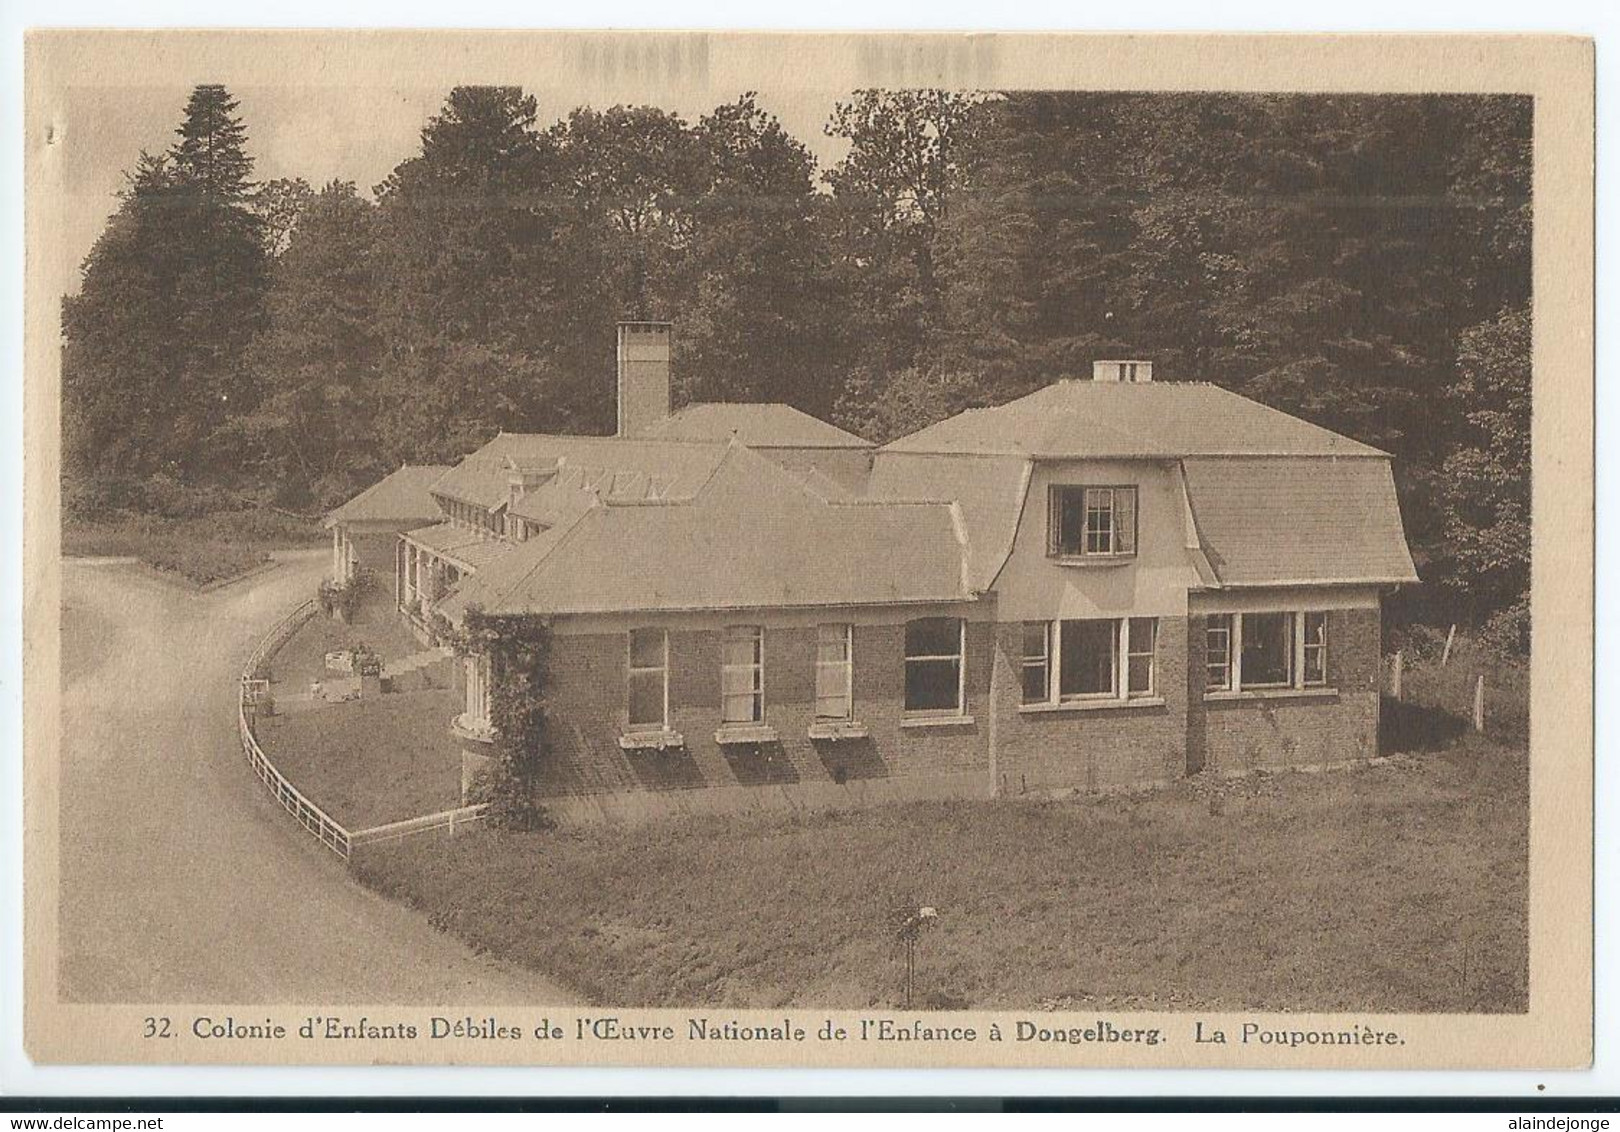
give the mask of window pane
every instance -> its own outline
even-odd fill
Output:
[[[1303,679],[1306,685],[1321,685],[1326,683],[1327,621],[1326,612],[1305,613],[1304,634],[1305,638]]]
[[[749,665],[759,663],[762,637],[761,630],[754,626],[741,626],[726,629],[723,644],[723,663],[729,665]]]
[[[1022,701],[1027,704],[1045,702],[1049,700],[1048,664],[1043,660],[1038,662],[1026,662],[1023,668],[1022,689]]]
[[[758,699],[751,693],[733,695],[725,695],[722,699],[722,721],[726,723],[752,723],[761,721],[758,712]]]
[[[1136,505],[1137,491],[1135,487],[1118,489],[1115,493],[1116,507],[1115,518],[1116,540],[1116,550],[1120,553],[1135,553]]]
[[[664,682],[662,669],[645,672],[632,672],[629,678],[629,722],[631,726],[662,726],[664,722]]]
[[[1111,489],[1088,489],[1086,493],[1085,540],[1085,552],[1090,553],[1110,553],[1113,549],[1113,493]]]
[[[752,666],[725,666],[721,672],[722,695],[726,696],[737,695],[751,695],[759,690],[760,669]]]
[[[637,629],[630,633],[630,665],[634,668],[664,668],[664,651],[665,635],[662,629]]]
[[[844,718],[850,715],[849,668],[845,663],[817,664],[817,715],[828,717]]]
[[[1219,615],[1208,618],[1206,632],[1206,688],[1222,690],[1230,689],[1231,681],[1230,658],[1231,615]]]
[[[1148,694],[1153,691],[1153,676],[1156,641],[1157,618],[1131,618],[1129,627],[1128,691],[1132,693]]]
[[[953,657],[959,654],[961,639],[960,620],[953,618],[925,618],[908,622],[906,626],[905,649],[907,657]]]
[[[818,662],[847,662],[849,650],[849,626],[842,624],[818,626]]]
[[[960,661],[953,660],[907,660],[906,665],[905,710],[912,711],[960,710],[959,698],[960,684],[959,678]]]
[[[1062,621],[1060,636],[1060,697],[1115,694],[1117,687],[1115,680],[1117,652],[1116,636],[1118,623],[1111,620]]]
[[[1058,536],[1056,541],[1058,553],[1064,555],[1076,555],[1080,553],[1085,522],[1085,492],[1082,488],[1060,487],[1055,489],[1057,493],[1057,512]]]
[[[1289,685],[1292,677],[1293,635],[1293,615],[1289,613],[1263,613],[1244,615],[1242,639],[1242,682],[1245,687]]]
[[[1027,703],[1045,702],[1050,699],[1049,673],[1050,669],[1049,647],[1050,623],[1044,621],[1024,622],[1022,633],[1022,702]]]

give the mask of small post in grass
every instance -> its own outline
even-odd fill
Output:
[[[1447,666],[1454,643],[1456,628],[1456,624],[1452,623],[1449,629],[1447,638],[1443,649],[1442,658],[1442,667]]]
[[[1473,710],[1473,723],[1475,732],[1483,733],[1485,716],[1485,677],[1481,674],[1476,681]]]
[[[908,906],[897,910],[898,929],[896,933],[897,941],[905,948],[906,964],[906,978],[905,1009],[910,1010],[913,1003],[915,968],[915,950],[922,931],[926,927],[931,926],[937,919],[937,910],[932,906],[912,907]]]
[[[1391,693],[1394,699],[1398,700],[1402,699],[1403,663],[1403,651],[1397,650],[1393,659],[1391,685]]]

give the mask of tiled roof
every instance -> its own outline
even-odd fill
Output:
[[[734,435],[744,445],[755,448],[872,448],[871,442],[787,405],[778,403],[699,403],[690,405],[644,429],[641,435],[650,438],[724,441]]]
[[[1010,553],[1026,491],[1030,461],[1024,457],[961,457],[884,451],[877,455],[867,489],[867,498],[953,501],[959,505],[967,533],[970,575],[975,589],[988,589]]]
[[[431,526],[413,530],[405,534],[408,540],[470,570],[478,571],[507,556],[513,548],[511,544],[496,538],[484,536],[450,522],[443,522]]]
[[[407,466],[400,468],[330,512],[325,519],[325,525],[329,527],[339,522],[377,521],[400,522],[431,519],[440,515],[440,509],[433,499],[429,489],[433,483],[451,469],[444,466]]]
[[[803,487],[782,469],[738,443],[730,446],[714,475],[694,498],[684,501],[599,503],[570,521],[516,546],[510,555],[466,581],[440,608],[453,617],[474,603],[488,612],[561,614],[946,602],[970,599],[958,512],[948,503],[830,502]]]
[[[1107,382],[1068,380],[1053,383],[1022,398],[994,408],[969,410],[889,444],[881,451],[996,454],[1048,458],[1174,458],[1204,455],[1299,455],[1382,456],[1378,450],[1211,384],[1188,382]]]
[[[1214,458],[1183,461],[1190,503],[1201,544],[1222,586],[1414,582],[1419,579],[1406,544],[1389,462],[1382,459]]]
[[[724,454],[725,444],[671,440],[502,433],[446,473],[434,486],[434,492],[464,502],[492,509],[509,498],[509,480],[514,464],[524,467],[560,465],[559,478],[575,473],[588,486],[606,481],[610,486],[617,475],[627,488],[632,476],[641,475],[643,493],[663,497],[689,497],[704,483]]]

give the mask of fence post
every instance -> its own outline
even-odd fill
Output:
[[[1391,687],[1391,695],[1397,700],[1402,699],[1403,668],[1403,651],[1397,649],[1393,661]]]
[[[1485,679],[1483,675],[1477,678],[1475,690],[1473,715],[1474,731],[1483,733],[1484,729],[1485,705]]]
[[[1456,629],[1456,624],[1452,623],[1449,629],[1442,656],[1442,667],[1445,667],[1449,662],[1449,657],[1453,647]]]

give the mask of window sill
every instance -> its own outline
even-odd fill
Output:
[[[1339,695],[1337,688],[1327,687],[1302,688],[1248,689],[1240,691],[1220,691],[1206,692],[1204,698],[1206,702],[1229,702],[1259,700],[1318,699],[1336,699]]]
[[[811,740],[822,740],[833,741],[868,738],[869,732],[865,724],[858,721],[844,720],[825,720],[813,723],[809,726],[807,734]]]
[[[776,742],[780,739],[775,728],[764,724],[725,725],[715,732],[715,742],[721,745],[752,745]]]
[[[483,721],[473,722],[464,713],[453,718],[451,725],[452,732],[458,738],[492,745],[495,740],[492,725]]]
[[[684,739],[681,734],[670,730],[622,732],[617,741],[621,750],[657,750],[684,748]]]
[[[1088,700],[1075,700],[1041,703],[1021,704],[1018,710],[1024,714],[1064,713],[1080,711],[1123,710],[1165,707],[1165,700],[1159,696],[1147,697],[1143,696],[1122,700],[1115,698]]]
[[[1048,557],[1054,564],[1065,567],[1115,567],[1134,563],[1137,559],[1136,553],[1109,555],[1105,554],[1085,555],[1053,555]]]
[[[947,715],[923,715],[903,716],[899,723],[901,727],[907,729],[919,729],[949,727],[972,726],[975,722],[974,717],[966,714],[951,714]]]

